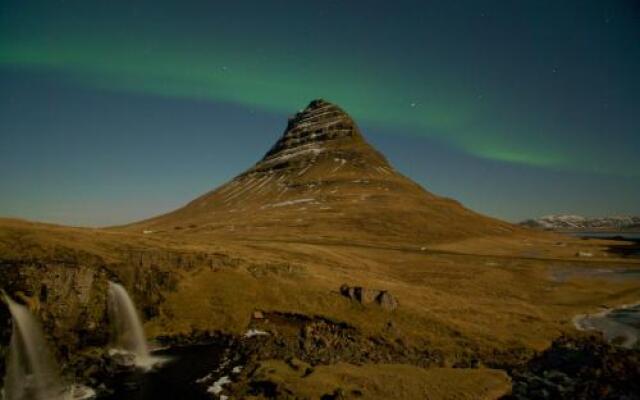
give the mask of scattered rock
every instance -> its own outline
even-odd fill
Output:
[[[398,305],[398,303],[396,299],[390,293],[386,291],[382,291],[378,296],[376,299],[377,303],[384,309],[390,311],[392,311],[396,309]]]
[[[268,336],[269,334],[268,332],[256,329],[248,329],[243,336],[245,338],[251,338],[257,336]]]
[[[271,335],[256,336],[250,340],[242,340],[243,353],[259,360],[277,359],[282,360],[299,360],[312,367],[317,365],[344,362],[357,364],[369,362],[378,363],[405,363],[424,367],[444,365],[441,352],[425,347],[415,347],[397,339],[395,326],[390,322],[384,336],[369,336],[362,333],[357,328],[346,323],[317,316],[309,316],[301,314],[272,312],[264,312],[265,318],[261,320],[253,320],[249,328],[269,331]],[[298,368],[300,372],[305,370],[305,365],[301,364]]]
[[[324,394],[321,398],[321,400],[343,400],[346,398],[343,390],[339,388],[329,394]]]
[[[264,315],[262,311],[257,310],[253,312],[253,319],[264,319]]]
[[[385,290],[370,289],[359,286],[350,286],[343,284],[340,289],[340,293],[344,296],[347,297],[364,305],[374,303],[380,306],[385,310],[392,311],[396,309],[398,305],[398,303],[394,296]]]

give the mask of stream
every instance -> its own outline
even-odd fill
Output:
[[[109,385],[109,389],[113,390],[112,394],[100,396],[99,399],[112,400],[209,400],[219,397],[212,392],[207,392],[225,373],[221,367],[235,367],[227,362],[225,349],[221,345],[213,344],[175,347],[153,352],[153,356],[168,359],[164,363],[147,372],[137,370],[117,375]]]

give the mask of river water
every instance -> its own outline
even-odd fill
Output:
[[[587,231],[583,232],[573,232],[569,235],[588,238],[598,238],[607,239],[614,238],[619,239],[617,238],[622,238],[635,241],[640,239],[640,232],[591,232]]]
[[[581,330],[595,330],[601,332],[606,340],[611,343],[619,345],[626,348],[633,348],[639,346],[638,340],[640,336],[640,303],[637,304],[627,305],[593,314],[579,315],[574,318],[575,327]]]
[[[573,321],[577,329],[584,330],[595,330],[603,333],[605,339],[610,342],[628,348],[640,346],[639,340],[640,336],[640,302],[613,308],[604,308],[599,312],[589,314],[577,315]],[[637,282],[640,288],[640,268],[604,268],[582,267],[564,268],[560,267],[551,269],[551,278],[558,282],[564,282],[573,278],[592,279],[600,279],[619,282],[626,281]]]
[[[153,352],[152,356],[166,358],[166,362],[150,371],[133,371],[116,376],[114,380],[108,387],[115,391],[110,395],[98,397],[99,399],[114,400],[210,400],[218,397],[206,391],[211,387],[233,367],[228,359],[227,351],[220,345],[210,344],[184,347],[175,347],[159,351]]]
[[[587,239],[587,238],[606,239],[620,241],[620,245],[614,245],[610,248],[613,252],[623,256],[630,256],[635,258],[640,256],[640,232],[575,232],[571,233],[568,233],[569,235]]]

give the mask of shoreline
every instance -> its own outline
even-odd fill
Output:
[[[640,341],[640,330],[612,319],[608,318],[611,313],[618,310],[623,310],[640,306],[640,300],[639,302],[623,304],[619,306],[607,308],[599,312],[594,313],[578,314],[572,318],[572,322],[575,328],[579,331],[596,331],[602,334],[604,339],[608,342],[612,343],[617,339],[622,337],[626,340],[619,347],[632,348]],[[585,322],[589,322],[586,327]]]

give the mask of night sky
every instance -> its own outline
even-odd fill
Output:
[[[261,158],[284,130],[286,118],[317,97],[337,103],[356,118],[365,135],[398,169],[433,192],[458,199],[475,210],[512,221],[553,213],[575,213],[587,215],[640,214],[640,2],[635,0],[551,1],[267,1],[0,1],[0,215],[79,225],[113,225],[171,210],[235,176]]]

